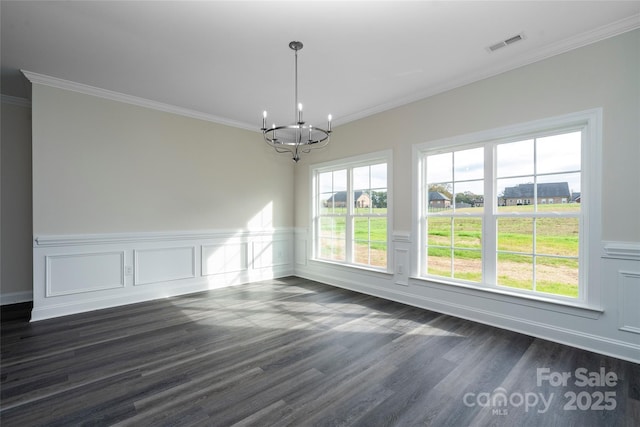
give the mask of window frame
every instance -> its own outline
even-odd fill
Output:
[[[392,184],[392,150],[385,150],[372,153],[310,165],[311,204],[310,208],[311,220],[310,240],[311,244],[311,259],[318,262],[336,264],[368,270],[383,272],[389,272],[391,268],[392,220],[393,205]],[[323,173],[347,169],[347,196],[346,205],[347,211],[344,216],[346,224],[345,235],[345,260],[333,260],[319,257],[319,248],[320,218],[322,218],[318,204],[318,196],[320,192],[318,175]],[[353,190],[353,169],[360,167],[377,165],[386,162],[387,184],[387,215],[380,215],[355,213],[352,198]],[[368,264],[357,263],[353,255],[353,248],[355,239],[353,221],[357,218],[386,217],[387,221],[386,240],[386,264],[383,268]]]
[[[417,280],[519,297],[529,300],[535,300],[585,308],[599,309],[601,292],[599,258],[599,247],[601,240],[601,194],[602,108],[588,110],[553,117],[413,145],[413,210],[412,226],[414,237],[411,277]],[[499,144],[523,140],[528,138],[567,132],[582,129],[581,160],[581,204],[579,238],[579,293],[577,298],[532,291],[525,291],[497,285],[495,269],[497,265],[496,256],[497,235],[491,239],[486,237],[497,233],[495,222],[500,218],[496,203],[487,201],[497,198],[496,177],[496,148]],[[485,147],[485,185],[482,233],[482,279],[480,283],[451,278],[429,275],[426,270],[426,215],[428,191],[426,180],[426,159],[428,155],[480,147]],[[486,279],[495,280],[490,284]]]

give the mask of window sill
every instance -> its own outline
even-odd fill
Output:
[[[539,309],[592,319],[598,319],[604,310],[598,307],[588,305],[584,303],[554,299],[536,295],[530,295],[511,291],[507,289],[500,289],[479,285],[477,286],[469,284],[431,278],[411,276],[410,279],[410,285],[415,285],[424,287],[435,288],[450,292],[462,293],[470,296],[487,299]]]

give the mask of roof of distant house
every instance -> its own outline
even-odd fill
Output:
[[[347,196],[347,192],[345,191],[340,191],[335,193],[328,199],[326,200],[329,202],[346,202]],[[355,191],[354,194],[354,199],[357,200],[360,198],[363,193],[363,191]]]
[[[541,183],[537,184],[537,197],[570,197],[571,193],[567,182],[560,182],[558,183]],[[504,193],[504,198],[534,198],[534,183],[527,183],[512,187],[506,187]]]
[[[429,201],[438,200],[450,200],[450,198],[443,194],[444,193],[434,191],[430,191],[428,197],[429,197]]]

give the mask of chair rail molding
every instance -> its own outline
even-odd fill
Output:
[[[603,244],[603,258],[608,258],[621,259],[635,261],[640,261],[640,242],[627,242],[605,241]]]

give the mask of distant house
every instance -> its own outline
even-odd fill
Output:
[[[472,200],[472,206],[475,207],[483,207],[484,205],[484,199],[482,196],[478,196]]]
[[[561,182],[557,183],[541,183],[537,184],[537,198],[538,204],[548,204],[569,203],[571,200],[571,193],[567,182]],[[534,203],[534,184],[531,183],[517,185],[513,187],[506,187],[503,196],[499,197],[499,205],[504,206],[529,205]]]
[[[341,191],[335,193],[328,199],[324,201],[324,207],[345,207],[347,202],[347,191]],[[360,191],[354,191],[354,207],[365,208],[370,207],[371,203],[371,199],[368,193]]]
[[[444,193],[434,191],[430,191],[428,196],[429,198],[428,204],[430,208],[447,208],[451,206],[451,202],[450,198],[443,194]]]
[[[581,193],[579,192],[573,192],[571,197],[571,201],[574,203],[580,203],[581,201]]]

